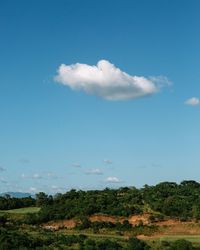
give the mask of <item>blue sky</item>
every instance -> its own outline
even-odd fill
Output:
[[[91,0],[13,1],[0,1],[0,131],[0,191],[24,191],[33,192],[44,191],[50,193],[58,192],[74,188],[81,188],[85,189],[124,186],[128,185],[140,187],[147,183],[151,185],[163,181],[180,181],[184,179],[194,179],[199,181],[200,171],[200,158],[199,154],[200,138],[200,108],[199,104],[200,92],[200,31],[200,18],[199,14],[200,2],[196,0],[116,0]],[[148,91],[143,86],[144,81],[154,86],[156,91]],[[58,73],[61,64],[68,65],[67,73]],[[95,65],[103,59],[105,69],[104,73]],[[140,86],[137,98],[135,98],[136,84]],[[115,83],[120,77],[124,80],[123,84],[119,81],[117,87]],[[118,74],[113,81],[113,73],[118,69]],[[136,81],[131,76],[143,77]],[[96,70],[92,77],[90,72],[92,68]],[[165,77],[161,85],[159,76]],[[79,74],[80,67],[83,68],[83,75]],[[55,81],[57,75],[64,78]],[[105,80],[106,87],[102,84],[101,79]],[[87,75],[87,81],[83,80],[83,76]],[[98,78],[98,73],[104,78]],[[132,94],[129,99],[126,94]],[[129,75],[124,76],[123,72]]]

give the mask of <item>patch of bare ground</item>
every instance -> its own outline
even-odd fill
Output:
[[[141,215],[133,215],[128,218],[129,223],[134,226],[140,224],[141,222],[145,225],[149,224],[149,218],[150,214],[143,214]]]
[[[176,222],[176,223],[168,225],[169,226],[163,226],[162,229],[165,234],[178,235],[185,235],[183,234],[192,235],[199,235],[200,233],[200,225],[199,223],[191,222]]]
[[[124,217],[112,216],[106,215],[96,214],[91,216],[90,216],[89,220],[92,222],[98,221],[99,222],[103,222],[122,223],[126,220],[128,220],[130,224],[134,226],[140,224],[142,222],[145,226],[145,224],[149,224],[149,218],[150,214],[137,215],[133,215],[128,218]]]
[[[155,224],[159,226],[167,226],[176,225],[182,223],[178,220],[168,219],[169,220],[165,220],[154,223]]]
[[[176,220],[168,220],[166,221],[154,223],[154,224],[159,226],[159,232],[154,234],[150,236],[142,235],[138,235],[137,237],[144,240],[160,238],[164,236],[173,236],[180,235],[178,236],[185,235],[200,235],[200,225],[199,223],[191,222],[183,222]]]
[[[143,240],[158,239],[164,236],[164,234],[155,234],[150,236],[144,235],[137,235],[136,237],[139,239]]]
[[[96,214],[91,216],[90,215],[89,220],[92,222],[104,222],[119,223],[123,223],[124,220],[128,220],[131,225],[135,226],[141,223],[141,221],[143,225],[155,225],[159,227],[159,230],[152,235],[150,236],[139,235],[138,238],[144,239],[148,239],[159,238],[166,235],[200,235],[200,223],[190,222],[183,222],[176,220],[171,219],[163,221],[152,223],[150,223],[149,218],[150,214],[137,215],[133,215],[128,218],[124,217],[111,216],[107,215],[100,214]],[[69,219],[71,220],[63,220],[53,221],[43,224],[42,227],[46,229],[54,231],[54,230],[58,230],[63,228],[72,229],[76,226],[79,221],[74,219]]]
[[[128,220],[130,224],[134,226],[137,225],[142,222],[144,224],[148,224],[149,222],[149,214],[137,215],[130,216],[129,218],[116,216],[112,216],[100,214],[97,214],[90,216],[89,219],[91,222],[110,222],[115,224],[116,223],[122,223],[126,220]],[[57,230],[61,228],[70,228],[68,229],[74,228],[77,224],[79,222],[73,219],[69,219],[71,220],[63,220],[53,221],[43,224],[42,227],[46,229],[53,230]]]
[[[76,221],[72,219],[68,220],[65,220],[51,221],[42,225],[42,226],[44,229],[53,230],[58,230],[62,228],[66,228],[71,229],[75,227],[76,225]]]
[[[107,222],[116,223],[120,222],[118,223],[123,223],[123,221],[127,218],[123,217],[119,217],[106,215],[100,214],[96,214],[91,216],[90,215],[89,220],[92,222]]]

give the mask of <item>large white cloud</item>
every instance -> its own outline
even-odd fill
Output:
[[[78,63],[70,65],[61,64],[59,68],[57,76],[55,78],[56,81],[71,88],[72,90],[85,91],[86,93],[96,95],[108,100],[120,100],[133,99],[153,94],[158,92],[160,88],[161,84],[165,83],[169,84],[167,78],[163,77],[158,77],[146,78],[142,76],[132,76],[122,71],[106,60],[101,60],[95,65],[90,65]]]

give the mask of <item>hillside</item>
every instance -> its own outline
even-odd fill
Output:
[[[35,198],[13,198],[8,196],[0,198],[0,225],[1,225],[0,249],[12,249],[10,243],[10,238],[16,237],[16,241],[21,240],[25,243],[20,243],[25,248],[27,239],[32,245],[24,249],[36,249],[36,246],[42,249],[51,242],[52,248],[48,246],[48,249],[75,249],[91,250],[102,249],[108,250],[117,249],[169,249],[200,249],[200,242],[199,238],[200,232],[200,183],[191,180],[189,181],[184,181],[179,184],[172,182],[163,182],[153,186],[146,185],[140,189],[133,187],[124,187],[117,189],[92,190],[88,191],[76,190],[72,190],[63,194],[57,194],[53,196],[42,193],[36,194]],[[1,248],[3,243],[8,244],[9,248]],[[181,248],[176,248],[176,244],[181,245]],[[139,245],[141,248],[133,248]],[[101,246],[105,244],[105,249]]]
[[[107,215],[128,217],[132,215],[141,215],[146,213],[151,214],[150,221],[160,221],[171,218],[184,221],[191,220],[200,220],[200,183],[193,181],[184,181],[179,184],[172,182],[166,182],[160,183],[154,186],[145,185],[141,190],[134,187],[125,187],[117,189],[109,189],[88,191],[76,190],[72,190],[63,194],[58,194],[53,197],[42,193],[37,194],[35,202],[41,209],[37,218],[32,218],[30,219],[40,222],[46,222],[51,220],[66,219],[70,219],[75,217],[90,216],[98,213]]]

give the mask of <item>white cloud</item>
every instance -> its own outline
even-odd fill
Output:
[[[37,191],[37,188],[35,187],[31,187],[30,186],[29,191],[32,193]]]
[[[40,180],[41,179],[45,180],[50,179],[58,179],[59,177],[53,172],[44,172],[42,173],[38,173],[28,174],[28,175],[23,173],[21,174],[21,178],[26,179]]]
[[[87,171],[86,170],[86,174],[98,175],[102,175],[103,173],[100,169],[96,168],[97,169],[91,169]]]
[[[112,164],[112,161],[108,159],[104,159],[104,163],[107,164]]]
[[[55,173],[51,172],[47,172],[47,177],[51,179],[57,179],[58,177]]]
[[[41,174],[35,173],[31,175],[27,175],[23,173],[21,174],[21,178],[26,179],[43,179],[43,176],[39,175]]]
[[[36,173],[34,174],[33,174],[32,178],[35,179],[42,179],[43,178],[40,174]]]
[[[193,97],[185,101],[185,104],[193,106],[196,106],[200,104],[200,102],[199,98]]]
[[[55,186],[57,185],[53,185],[51,186],[51,190],[54,194],[57,193],[61,193],[66,192],[66,188]]]
[[[168,78],[164,77],[156,77],[146,78],[142,76],[133,76],[126,73],[122,71],[113,64],[106,60],[101,60],[95,65],[90,65],[78,63],[70,65],[61,64],[59,68],[57,76],[55,78],[56,81],[71,88],[73,90],[83,91],[89,94],[96,95],[108,100],[122,100],[133,99],[154,94],[158,92],[162,85],[169,84]]]
[[[120,183],[121,181],[116,177],[108,177],[108,179],[107,177],[105,181],[108,183]]]

